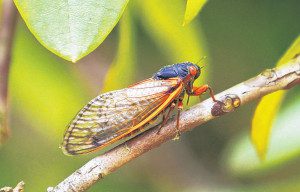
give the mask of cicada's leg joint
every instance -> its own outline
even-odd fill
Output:
[[[203,85],[199,87],[193,87],[193,90],[191,94],[189,95],[195,96],[199,96],[204,93],[208,90],[210,95],[210,96],[214,102],[218,102],[217,101],[215,98],[213,90],[209,85],[205,84],[206,85]]]

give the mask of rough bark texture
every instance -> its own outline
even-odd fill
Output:
[[[257,76],[235,86],[216,95],[217,102],[213,102],[210,98],[192,107],[188,110],[182,112],[180,119],[180,126],[179,128],[181,133],[189,131],[198,126],[217,117],[233,111],[237,108],[270,93],[277,91],[277,90],[288,89],[300,83],[300,55],[285,65],[279,68],[270,69],[266,70]],[[172,139],[176,136],[175,120],[170,120],[161,130],[157,135],[159,127],[155,127],[106,152],[102,155],[91,160],[60,183],[55,187],[49,187],[47,192],[70,191],[85,191],[96,182],[119,168],[128,162]]]

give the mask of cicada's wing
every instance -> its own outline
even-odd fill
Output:
[[[174,100],[183,90],[183,84],[179,79],[173,78],[175,79],[159,80],[149,79],[136,84],[128,88],[105,93],[98,96],[92,100],[77,114],[68,127],[65,133],[62,147],[65,154],[72,155],[88,153],[102,148],[128,135],[128,134],[144,125],[156,116]]]

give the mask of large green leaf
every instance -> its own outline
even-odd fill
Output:
[[[18,118],[26,119],[37,131],[53,138],[62,138],[63,133],[67,125],[76,113],[85,103],[87,101],[85,95],[83,87],[80,84],[79,80],[74,77],[71,72],[68,65],[62,60],[58,58],[42,47],[26,29],[25,25],[19,23],[17,27],[13,49],[12,62],[12,66],[10,76],[10,94],[12,98],[12,107],[17,110],[20,115]]]
[[[292,159],[300,156],[300,131],[299,127],[300,123],[299,113],[300,107],[300,94],[299,92],[288,98],[288,103],[284,102],[284,107],[279,113],[272,127],[272,136],[270,140],[270,149],[267,158],[262,163],[257,156],[255,150],[251,144],[248,134],[244,134],[237,138],[233,139],[232,145],[230,145],[229,154],[225,154],[228,156],[228,168],[236,174],[247,175],[261,172],[269,170],[275,168]]]
[[[119,37],[119,42],[118,51],[116,57],[110,67],[108,71],[104,80],[104,86],[102,90],[104,92],[113,90],[126,87],[134,82],[133,81],[135,73],[135,60],[134,39],[134,35],[132,29],[132,23],[130,13],[128,8],[125,13],[120,22]]]
[[[271,129],[273,123],[282,101],[285,95],[286,91],[279,91],[268,95],[262,98],[256,109],[252,122],[252,132],[251,130],[252,141],[256,148],[258,154],[261,159],[265,159],[266,154],[268,146]],[[278,62],[277,67],[286,63],[296,55],[300,53],[300,35],[290,47],[287,51]]]
[[[42,44],[48,49],[62,58],[75,62],[89,53],[102,43],[117,23],[123,12],[129,0],[87,0],[83,1],[77,0],[70,0],[66,1],[56,0],[14,0],[15,3],[22,17],[30,30],[38,40]]]

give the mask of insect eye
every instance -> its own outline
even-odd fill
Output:
[[[190,66],[189,69],[190,74],[194,76],[196,76],[197,72],[197,71],[196,67],[192,66]]]

